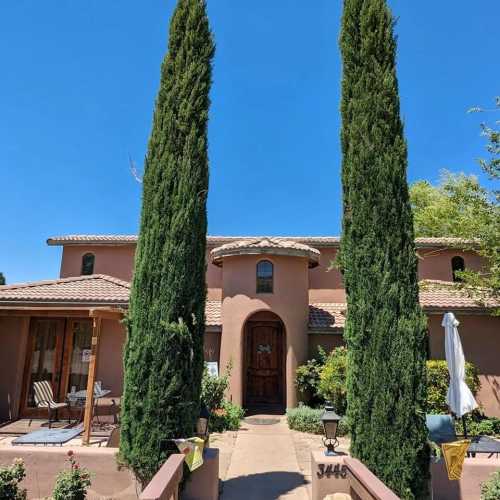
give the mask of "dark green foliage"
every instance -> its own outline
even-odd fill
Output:
[[[500,436],[500,418],[494,417],[487,417],[476,411],[467,415],[465,419],[467,431],[469,436],[483,435],[496,436]],[[456,431],[457,435],[464,435],[464,432],[462,419],[455,420]]]
[[[350,424],[352,454],[361,460],[384,482],[404,499],[425,497],[428,490],[428,451],[426,443],[425,414],[425,389],[426,321],[418,303],[417,263],[414,244],[413,224],[406,177],[407,150],[400,113],[396,67],[396,44],[393,32],[393,18],[384,0],[345,0],[340,44],[343,60],[342,102],[342,133],[343,231],[340,262],[347,291],[348,313],[345,333],[348,349],[348,420]]]
[[[289,428],[297,431],[315,434],[323,434],[323,425],[321,421],[321,417],[325,410],[321,408],[315,409],[304,405],[300,405],[295,408],[287,409],[286,415]],[[339,437],[347,435],[349,431],[347,420],[343,417],[338,424],[337,435]]]
[[[446,400],[447,391],[449,386],[449,374],[447,362],[444,360],[429,360],[426,365],[427,369],[427,404],[426,413],[431,414],[448,413],[449,409]],[[472,363],[466,362],[466,382],[475,397],[480,387],[480,382],[477,369]]]
[[[1,271],[0,274],[0,285],[5,285],[6,283],[5,277],[3,273]]]
[[[136,251],[134,276],[131,294],[127,340],[124,359],[124,395],[122,404],[121,459],[130,467],[144,484],[153,476],[170,453],[166,451],[171,438],[193,437],[199,412],[200,390],[203,367],[203,346],[205,297],[206,203],[208,183],[207,128],[211,79],[211,62],[214,51],[204,0],[179,0],[171,21],[168,52],[162,65],[160,85],[145,165],[140,233]]]
[[[314,407],[318,406],[324,403],[324,398],[319,393],[320,374],[326,361],[327,355],[323,348],[319,345],[317,354],[314,358],[309,360],[304,364],[299,366],[296,370],[295,384],[305,402]]]
[[[0,467],[0,499],[13,500],[25,500],[27,497],[27,493],[26,489],[21,488],[20,484],[26,476],[26,472],[24,463],[22,459],[15,459],[11,466],[4,466]]]

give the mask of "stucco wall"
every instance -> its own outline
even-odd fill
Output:
[[[429,279],[449,281],[453,280],[451,261],[454,256],[462,256],[466,269],[479,270],[482,266],[482,258],[472,252],[465,252],[453,250],[436,248],[430,248],[428,249],[420,249],[417,253],[419,257],[418,264],[418,272],[420,280]]]
[[[96,379],[102,381],[104,388],[112,391],[109,397],[117,397],[121,396],[123,389],[123,365],[122,356],[126,338],[125,328],[119,321],[113,320],[103,320],[101,331]]]
[[[274,294],[256,294],[256,265],[261,256],[239,256],[225,259],[223,269],[223,302],[222,306],[223,332],[221,342],[221,367],[224,368],[231,358],[233,362],[233,370],[230,383],[230,397],[238,404],[242,404],[243,358],[243,333],[246,320],[255,313],[261,311],[273,311],[282,321],[285,328],[286,350],[286,365],[285,369],[286,385],[286,406],[295,406],[297,401],[296,391],[293,383],[296,367],[307,359],[308,286],[308,269],[306,259],[297,257],[265,256],[274,263]]]
[[[111,246],[93,246],[77,245],[75,246],[65,246],[63,249],[60,274],[61,278],[77,276],[81,275],[82,258],[85,253],[92,253],[95,255],[94,274],[104,274],[118,278],[127,281],[131,281],[133,270],[135,246],[131,245]]]
[[[309,334],[308,337],[309,348],[308,350],[309,354],[309,358],[313,358],[317,353],[318,347],[321,346],[327,353],[332,351],[335,348],[340,346],[345,345],[344,339],[342,334],[336,334],[329,333],[327,334]]]
[[[481,388],[477,398],[483,407],[487,415],[500,417],[500,317],[495,317],[484,315],[471,315],[454,313],[460,323],[458,327],[466,360],[475,364],[479,372]],[[435,359],[445,359],[444,336],[444,330],[441,324],[443,314],[429,315],[429,340],[431,357]]]
[[[320,257],[319,266],[309,270],[309,299],[310,303],[321,302],[345,302],[345,292],[340,271],[335,268],[329,269],[337,254],[337,249],[331,248],[322,248]]]
[[[0,365],[1,369],[0,374],[0,422],[17,417],[18,413],[24,366],[26,345],[28,337],[29,322],[29,318],[11,317],[0,317]]]

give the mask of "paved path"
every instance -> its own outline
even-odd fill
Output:
[[[309,496],[304,477],[299,468],[291,433],[288,428],[284,417],[269,416],[269,418],[281,419],[279,423],[271,425],[254,425],[244,422],[237,435],[235,444],[223,486],[222,500],[308,500]]]

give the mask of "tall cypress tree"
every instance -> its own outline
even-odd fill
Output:
[[[120,455],[143,483],[149,481],[169,454],[167,444],[170,439],[193,436],[199,412],[200,389],[203,366],[203,339],[205,323],[205,260],[207,224],[206,209],[208,182],[207,129],[211,80],[211,64],[214,48],[204,0],[179,0],[171,20],[167,55],[162,64],[160,85],[145,164],[141,221],[127,324],[128,334],[124,358],[124,390],[122,413]]]
[[[363,462],[402,497],[409,499],[426,497],[428,478],[428,456],[425,425],[425,396],[426,320],[419,305],[418,294],[417,261],[414,243],[413,223],[406,176],[407,150],[400,113],[396,67],[396,41],[393,33],[394,21],[385,0],[345,0],[340,43],[343,61],[342,102],[342,132],[343,232],[341,250],[341,260],[347,292],[348,312],[345,332],[348,349],[348,416],[351,428],[351,452]]]

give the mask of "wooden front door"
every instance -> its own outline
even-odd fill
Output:
[[[246,362],[245,371],[246,375],[245,382],[245,406],[249,408],[263,406],[283,406],[283,380],[284,376],[283,363],[283,329],[281,323],[277,321],[264,321],[256,322],[248,321],[246,328],[246,335],[245,356]]]
[[[86,352],[90,350],[92,333],[92,324],[89,319],[41,318],[32,318],[30,326],[30,332],[27,350],[24,375],[23,388],[21,399],[20,415],[24,417],[47,417],[47,409],[37,409],[34,397],[34,382],[47,380],[51,382],[55,402],[64,402],[72,387],[78,390],[86,389],[88,369],[88,363]]]

